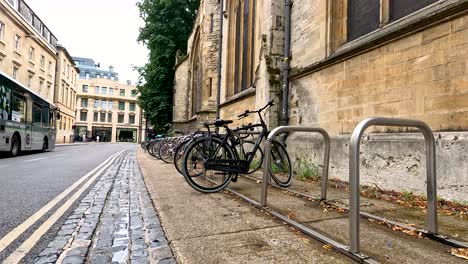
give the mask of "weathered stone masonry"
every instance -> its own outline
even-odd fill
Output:
[[[468,0],[437,1],[415,8],[413,13],[392,20],[392,12],[381,7],[381,22],[377,29],[360,37],[347,40],[349,30],[347,6],[357,1],[295,0],[292,7],[291,44],[291,64],[289,112],[289,124],[324,127],[332,136],[331,177],[348,180],[348,159],[349,137],[355,126],[363,119],[373,116],[412,118],[423,120],[437,133],[437,164],[439,195],[445,198],[467,201],[468,164],[466,131],[468,126],[468,17],[465,13],[468,7]],[[259,108],[273,98],[279,104],[281,99],[280,67],[283,59],[284,29],[284,1],[247,1],[255,5],[254,32],[254,59],[255,79],[251,86],[232,96],[232,85],[228,66],[232,59],[232,43],[239,40],[230,35],[235,8],[247,0],[225,1],[225,15],[222,47],[221,118],[236,120],[234,125],[255,122],[254,117],[236,121],[237,115],[247,109]],[[399,129],[384,127],[376,127],[368,132],[379,132],[364,139],[362,164],[362,184],[377,185],[381,188],[425,194],[424,151],[421,136],[411,129]],[[297,134],[289,137],[287,142],[292,158],[321,165],[322,146],[318,138]],[[270,127],[278,126],[280,109],[276,108],[269,112],[268,119]],[[219,8],[217,2],[202,2],[203,7],[212,4]],[[210,105],[210,100],[204,97],[202,105]],[[188,88],[193,80],[189,75]],[[207,71],[206,76],[214,73]]]

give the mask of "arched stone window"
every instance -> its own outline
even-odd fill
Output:
[[[200,47],[200,36],[198,28],[194,39],[195,39],[193,47],[191,65],[192,78],[191,82],[192,92],[191,96],[192,100],[192,104],[191,115],[195,116],[201,109],[203,97],[203,67],[201,54]]]
[[[236,94],[252,86],[254,79],[254,63],[255,57],[254,53],[255,41],[255,26],[256,0],[235,0],[230,2],[229,9],[229,26],[228,63],[228,96]]]

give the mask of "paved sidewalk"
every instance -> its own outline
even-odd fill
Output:
[[[324,248],[322,244],[310,239],[281,222],[276,220],[232,196],[221,193],[209,194],[203,194],[193,190],[177,172],[172,164],[164,164],[139,149],[137,157],[147,185],[169,242],[179,263],[296,263],[350,263],[349,259],[334,251]]]
[[[309,238],[269,216],[238,198],[228,193],[203,194],[193,190],[177,172],[172,164],[165,164],[140,150],[137,155],[147,186],[158,212],[169,242],[179,263],[337,263],[352,261],[332,250],[326,250],[327,246]],[[391,228],[376,221],[368,221],[361,219],[361,241],[363,253],[382,263],[466,263],[466,261],[451,254],[451,247],[435,241],[420,237],[417,233],[405,232],[395,227]],[[348,214],[344,211],[297,196],[288,191],[269,188],[268,201],[269,207],[308,227],[332,238],[344,245],[348,244]],[[361,210],[416,226],[424,226],[425,210],[418,208],[405,208],[399,205],[382,200],[362,198]],[[439,225],[441,233],[467,238],[468,222],[463,218],[439,214]],[[261,187],[260,180],[249,180],[242,177],[235,183],[231,183],[229,187],[233,190],[258,201]],[[291,188],[306,193],[319,193],[320,186],[315,183],[295,181]],[[329,200],[346,205],[349,196],[346,191],[329,188]]]
[[[164,264],[175,263],[157,215],[150,199],[137,164],[134,151],[128,151],[121,155],[105,173],[81,202],[75,211],[66,221],[54,239],[35,261],[35,263],[153,263],[160,263]]]

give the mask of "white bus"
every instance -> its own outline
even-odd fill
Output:
[[[0,71],[0,151],[5,152],[10,152],[11,156],[16,156],[22,151],[40,150],[44,151],[55,148],[56,129],[55,124],[55,120],[59,115],[55,106],[20,83]]]

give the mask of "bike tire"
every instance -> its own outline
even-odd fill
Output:
[[[181,143],[177,146],[174,152],[174,155],[173,162],[176,169],[182,176],[183,174],[182,163],[185,150],[190,142],[192,141],[192,139],[188,139]]]
[[[152,156],[155,157],[154,150],[153,148],[156,143],[157,142],[151,142],[148,146],[147,151],[148,149],[148,153]]]
[[[270,174],[272,178],[279,186],[283,187],[287,187],[291,185],[292,181],[292,172],[291,161],[286,149],[283,144],[278,141],[274,140],[271,146],[271,159]]]
[[[188,146],[183,158],[182,167],[183,175],[187,183],[194,189],[203,193],[213,193],[218,192],[226,188],[235,174],[222,172],[218,174],[216,171],[204,169],[204,161],[209,158],[214,158],[237,159],[233,149],[227,144],[223,143],[221,138],[215,137],[211,137],[211,143],[207,147],[207,137],[201,137],[192,141]],[[216,150],[219,145],[223,151],[212,152]],[[222,177],[218,177],[217,175],[223,175]],[[197,171],[197,165],[200,165]]]
[[[172,142],[164,142],[159,149],[159,156],[160,156],[162,161],[166,163],[171,163],[172,151],[171,149],[173,144]]]
[[[249,171],[245,174],[251,174],[257,171],[262,167],[264,155],[263,154],[263,150],[259,147],[255,153],[255,154],[254,158],[249,166]],[[255,147],[255,142],[251,141],[243,141],[242,143],[243,147],[242,148],[244,151],[247,150],[247,152]],[[239,158],[243,159],[247,159],[244,156],[245,153],[242,153],[241,148],[237,150]]]
[[[160,160],[162,158],[159,155],[159,150],[161,146],[164,143],[161,141],[157,141],[159,142],[155,142],[157,143],[153,145],[153,149],[154,157]]]

